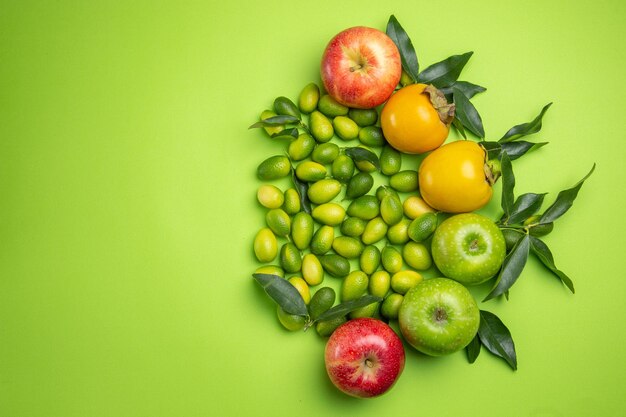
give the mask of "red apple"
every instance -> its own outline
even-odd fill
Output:
[[[327,373],[335,386],[346,394],[356,397],[367,398],[382,395],[390,389],[402,373],[405,361],[405,353],[401,340],[393,330],[386,324],[379,320],[371,318],[359,318],[348,321],[336,329],[328,340],[325,351],[325,360]]]
[[[398,84],[401,76],[401,59],[398,49],[390,37],[383,32],[373,28],[359,26],[346,29],[335,36],[328,44],[323,54],[321,66],[321,77],[325,88],[329,95],[342,104],[349,107],[366,109],[375,107],[385,102],[391,95]]]

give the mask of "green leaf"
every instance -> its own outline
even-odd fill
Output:
[[[386,30],[387,35],[390,37],[398,48],[401,57],[402,67],[409,76],[415,81],[418,79],[419,65],[416,53],[411,40],[408,35],[393,14],[391,15],[388,22]]]
[[[476,334],[476,335],[468,345],[466,349],[467,356],[469,363],[474,363],[478,356],[479,356],[481,348],[481,343],[478,334]]]
[[[302,210],[310,215],[312,211],[310,201],[308,197],[308,193],[309,183],[302,181],[297,177],[295,173],[295,169],[292,168],[292,181],[298,194]]]
[[[254,273],[253,276],[257,282],[261,285],[267,294],[287,313],[305,317],[308,317],[308,312],[307,307],[301,295],[293,285],[283,278],[279,276],[271,274]]]
[[[477,110],[469,100],[463,93],[463,92],[455,87],[453,87],[453,100],[455,104],[455,116],[462,124],[465,128],[480,138],[484,138],[485,134],[482,120]]]
[[[547,142],[534,143],[526,141],[517,141],[513,142],[507,142],[501,143],[501,149],[508,154],[511,160],[517,159],[525,154],[530,151],[538,149],[549,143]]]
[[[506,361],[513,370],[517,370],[517,358],[514,343],[510,332],[508,329],[496,315],[488,311],[480,310],[480,326],[478,331],[478,335],[482,344],[493,354],[502,358]]]
[[[282,136],[290,136],[293,138],[298,138],[299,134],[299,132],[297,128],[288,128],[272,135],[271,136],[272,138],[276,138]]]
[[[319,316],[315,321],[323,321],[330,320],[347,315],[350,312],[373,303],[382,301],[382,298],[371,295],[365,295],[360,298],[344,302],[337,305],[331,308]]]
[[[525,141],[506,142],[502,143],[493,141],[484,141],[480,144],[488,151],[488,159],[493,159],[497,158],[500,159],[503,152],[506,152],[511,160],[517,159],[532,150],[538,149],[549,143],[547,142],[534,143]]]
[[[273,116],[255,123],[250,126],[249,129],[256,128],[271,126],[276,126],[286,124],[297,124],[301,122],[297,117],[289,115],[276,115],[278,116]]]
[[[377,170],[380,170],[380,164],[378,156],[371,151],[362,147],[353,147],[345,149],[345,154],[354,160],[354,162],[358,162],[365,161],[369,162],[376,167]]]
[[[551,223],[560,217],[569,210],[577,196],[578,193],[584,182],[594,171],[596,164],[594,163],[591,169],[585,177],[581,179],[578,183],[571,188],[561,191],[554,202],[543,214],[537,222],[541,224],[547,223]]]
[[[452,122],[452,124],[454,127],[464,139],[467,139],[467,136],[464,128],[461,122],[456,118],[454,118]]]
[[[458,88],[468,99],[470,99],[477,94],[484,92],[486,88],[469,82],[463,81],[457,81],[449,86],[444,87],[440,88],[448,100],[448,101],[452,101],[453,86]]]
[[[438,88],[447,87],[456,82],[462,70],[474,52],[468,52],[461,55],[454,55],[447,58],[424,69],[417,77],[417,82],[425,84],[431,84]]]
[[[543,202],[546,193],[539,194],[531,193],[526,193],[521,195],[516,199],[509,215],[505,220],[504,224],[522,224],[527,219],[539,211]]]
[[[291,143],[294,139],[294,137],[290,135],[278,135],[274,136],[271,136],[271,138],[277,141],[283,141],[283,140],[289,143],[290,141]]]
[[[504,238],[507,248],[511,248],[526,234],[524,230],[518,228],[506,227],[499,226]],[[505,291],[505,297],[507,294]]]
[[[482,140],[481,145],[487,152],[487,158],[488,160],[495,159],[499,159],[500,157],[502,148],[500,143],[493,141],[483,141]]]
[[[532,252],[535,254],[542,263],[546,267],[563,282],[572,293],[575,293],[574,286],[572,281],[565,273],[558,269],[555,265],[553,256],[550,250],[546,244],[538,238],[531,236],[530,239]]]
[[[524,136],[530,135],[536,133],[540,131],[542,127],[542,119],[547,111],[553,103],[550,103],[543,107],[540,113],[535,119],[530,122],[514,126],[505,133],[505,135],[498,141],[503,142],[508,142],[513,141]]]
[[[501,158],[501,168],[502,186],[501,205],[506,217],[509,217],[512,211],[514,203],[514,196],[515,178],[510,159],[507,153],[503,151]]]
[[[495,285],[491,292],[487,295],[483,301],[486,301],[501,295],[507,291],[516,281],[519,277],[526,263],[529,254],[530,240],[530,236],[525,234],[516,244],[510,252],[506,256]]]

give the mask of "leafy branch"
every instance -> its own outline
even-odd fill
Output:
[[[341,303],[320,314],[314,320],[310,315],[307,307],[301,295],[293,285],[283,278],[277,275],[271,274],[256,273],[252,276],[263,288],[268,296],[287,313],[303,317],[305,317],[304,331],[318,322],[332,320],[344,316],[353,311],[376,302],[382,301],[382,298],[370,295],[365,295],[359,298]]]
[[[517,358],[514,343],[510,331],[496,315],[486,310],[480,310],[480,324],[478,332],[474,338],[466,348],[467,357],[470,363],[474,363],[480,353],[482,345],[490,352],[495,355],[504,359],[513,370],[517,370]]]
[[[542,121],[545,114],[552,104],[552,103],[545,105],[539,114],[532,121],[514,126],[505,133],[502,138],[497,141],[485,141],[481,144],[487,150],[489,159],[500,158],[505,152],[511,160],[517,159],[531,150],[535,150],[544,146],[549,142],[541,142],[535,143],[518,139],[531,135],[540,131],[542,127]]]
[[[472,51],[457,55],[453,55],[439,62],[432,64],[420,72],[417,55],[408,35],[394,15],[391,15],[387,24],[386,33],[394,42],[398,48],[400,55],[403,69],[414,82],[432,85],[442,91],[449,102],[455,102],[456,113],[453,125],[463,137],[466,137],[466,130],[480,138],[484,138],[485,136],[482,120],[478,112],[470,100],[476,94],[486,91],[484,87],[468,82],[458,80],[463,69],[473,54]]]
[[[503,294],[508,295],[509,290],[517,280],[521,274],[531,253],[535,255],[546,268],[554,275],[573,293],[575,292],[572,280],[562,271],[556,267],[552,253],[545,242],[538,238],[552,232],[553,223],[571,208],[583,184],[595,170],[595,163],[587,174],[572,187],[559,192],[554,202],[540,215],[536,214],[540,211],[546,193],[526,193],[514,198],[515,179],[508,155],[505,151],[501,156],[502,184],[502,195],[501,206],[504,212],[498,223],[504,234],[512,238],[511,247],[505,258],[493,288],[483,301],[497,297]]]

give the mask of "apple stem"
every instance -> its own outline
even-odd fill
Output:
[[[368,359],[365,360],[365,365],[369,368],[373,368],[374,366],[374,365],[373,361],[368,358]]]
[[[446,311],[442,308],[437,308],[434,313],[434,318],[436,322],[443,322],[447,320],[448,316]]]

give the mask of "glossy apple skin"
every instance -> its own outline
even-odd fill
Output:
[[[348,395],[361,398],[369,398],[382,395],[390,389],[400,376],[404,368],[405,360],[404,348],[398,335],[385,323],[379,320],[371,318],[357,318],[349,321],[337,328],[328,340],[325,351],[325,360],[327,373],[335,386]]]
[[[433,356],[439,356],[453,353],[467,346],[475,336],[478,330],[480,322],[480,312],[476,302],[469,291],[461,284],[453,280],[445,278],[435,278],[426,280],[409,290],[405,295],[399,311],[398,321],[402,335],[408,343],[422,353]]]
[[[391,38],[381,31],[373,28],[360,26],[347,29],[336,35],[328,44],[323,55],[321,65],[321,76],[323,84],[328,94],[341,104],[353,108],[360,108],[364,109],[373,108],[385,102],[391,95],[398,84],[401,76],[401,61],[399,51]]]
[[[503,234],[496,224],[491,219],[476,213],[464,213],[449,217],[438,226],[433,236],[431,251],[434,262],[443,275],[468,286],[481,284],[494,276],[500,269],[506,254],[506,244]]]

